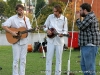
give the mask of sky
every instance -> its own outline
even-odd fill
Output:
[[[25,4],[25,0],[21,0],[23,4],[24,2]]]

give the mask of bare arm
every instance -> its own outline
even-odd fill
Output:
[[[2,26],[2,28],[6,31],[10,33],[14,36],[18,36],[17,35],[18,32],[12,31],[6,26]]]

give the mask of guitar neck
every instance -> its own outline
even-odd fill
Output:
[[[31,32],[35,30],[35,28],[31,29],[20,32],[22,34],[29,32]]]
[[[70,35],[68,34],[63,34],[63,36],[70,37]],[[56,33],[56,35],[59,35],[59,33]]]
[[[67,34],[63,34],[63,36],[69,37],[71,35]]]

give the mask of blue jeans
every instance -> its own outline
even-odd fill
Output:
[[[85,75],[96,75],[95,70],[95,63],[96,55],[98,50],[98,46],[82,46],[80,47],[81,49],[81,68],[84,74]]]

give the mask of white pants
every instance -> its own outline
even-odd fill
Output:
[[[51,75],[52,71],[52,61],[54,53],[55,50],[56,54],[56,64],[55,67],[56,65],[55,71],[55,75],[61,75],[61,71],[62,57],[63,49],[63,45],[56,45],[49,43],[47,45],[47,49],[46,62],[46,75]]]
[[[12,45],[12,49],[13,49],[13,75],[25,75],[26,55],[27,55],[27,44],[24,45],[14,44],[14,45]],[[20,66],[18,67],[18,65]],[[21,61],[19,62],[19,61]],[[19,64],[19,63],[21,63]]]

